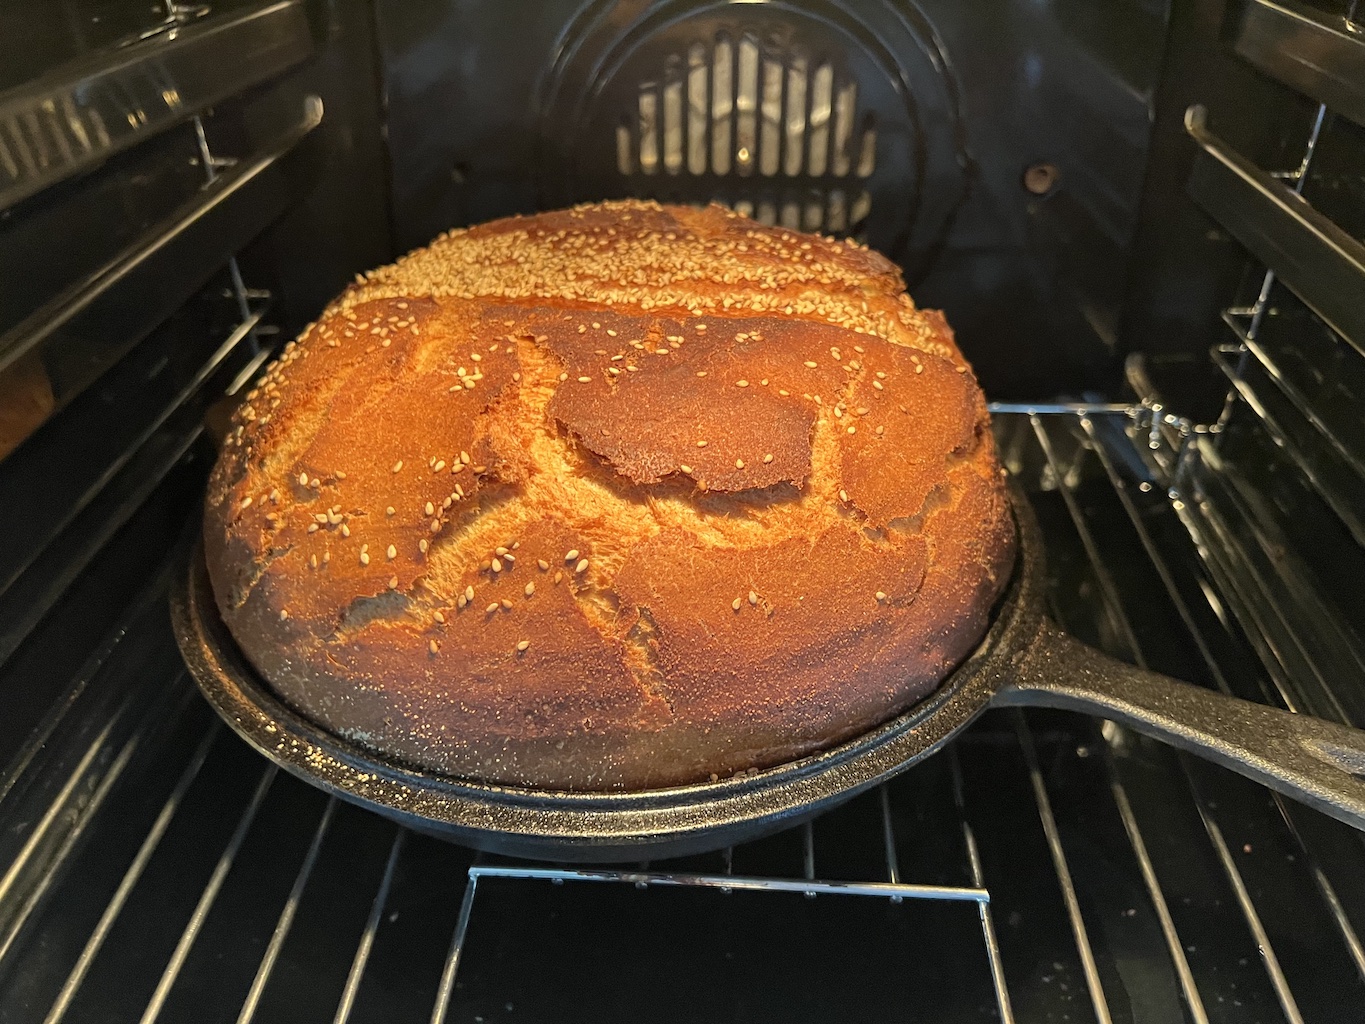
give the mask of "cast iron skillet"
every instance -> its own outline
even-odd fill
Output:
[[[581,793],[520,789],[446,777],[390,761],[329,734],[279,701],[237,648],[216,610],[201,549],[196,548],[172,598],[173,625],[187,665],[208,700],[239,735],[282,767],[327,791],[424,832],[493,852],[560,861],[636,860],[676,856],[720,848],[788,827],[840,803],[934,753],[989,706],[1043,706],[1077,710],[1112,719],[1232,769],[1365,830],[1365,731],[1233,698],[1121,663],[1069,637],[1043,615],[1044,562],[1040,535],[1029,502],[1016,492],[1013,501],[1020,545],[1013,579],[981,644],[932,695],[908,711],[869,732],[826,752],[738,778],[660,790],[618,793]]]

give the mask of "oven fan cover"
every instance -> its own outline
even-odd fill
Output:
[[[938,246],[966,192],[968,166],[951,69],[927,21],[909,4],[891,2],[715,3],[609,0],[584,7],[563,32],[542,96],[538,188],[543,209],[594,199],[628,196],[694,204],[718,201],[768,224],[857,238],[903,262],[911,278]]]

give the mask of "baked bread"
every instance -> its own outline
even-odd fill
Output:
[[[892,263],[858,245],[761,225],[727,211],[618,201],[497,222],[451,233],[351,286],[273,364],[239,410],[210,484],[204,534],[207,563],[220,612],[246,655],[285,701],[328,730],[391,758],[457,777],[568,790],[640,789],[695,782],[795,759],[864,731],[926,696],[977,643],[1013,564],[1014,530],[982,395],[941,314],[914,308]]]

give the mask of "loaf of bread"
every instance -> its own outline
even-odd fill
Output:
[[[283,700],[323,727],[394,761],[497,784],[568,790],[642,789],[697,782],[792,760],[863,732],[925,697],[978,642],[1012,566],[1015,533],[982,395],[941,314],[914,308],[893,263],[858,245],[761,225],[727,211],[615,201],[454,231],[350,287],[272,365],[238,411],[210,484],[203,537],[219,610],[242,649]]]

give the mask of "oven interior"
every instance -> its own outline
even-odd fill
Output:
[[[610,195],[725,203],[767,222],[861,238],[895,257],[920,305],[944,308],[989,394],[1001,457],[1032,499],[1047,538],[1051,612],[1068,630],[1122,658],[1238,696],[1365,727],[1365,41],[1352,0],[779,0],[751,3],[550,0],[534,5],[438,0],[215,0],[206,4],[60,0],[0,10],[0,382],[0,1021],[896,1021],[1337,1022],[1365,1016],[1365,850],[1361,834],[1239,777],[1108,723],[1061,711],[992,711],[946,751],[804,827],[688,860],[597,868],[492,858],[408,832],[278,772],[215,719],[188,678],[170,630],[166,592],[197,527],[202,485],[234,396],[346,281],[453,226]]]

